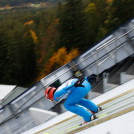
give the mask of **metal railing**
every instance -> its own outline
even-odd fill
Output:
[[[100,57],[98,56],[100,51],[105,49],[107,47],[124,37],[134,31],[134,28],[132,28],[132,29],[123,34],[119,37],[115,37],[110,40],[106,42],[102,45],[98,47],[93,51],[92,51],[91,55],[87,56],[86,58],[81,61],[77,63],[72,67],[71,67],[57,77],[51,81],[50,81],[44,85],[41,85],[41,88],[37,91],[33,93],[31,97],[30,97],[21,105],[14,111],[13,111],[15,115],[17,113],[18,115],[18,111],[22,112],[23,111],[27,109],[28,108],[26,108],[22,110],[23,106],[25,106],[25,104],[26,104],[41,91],[42,91],[43,88],[48,86],[52,84],[54,82],[59,79],[60,76],[64,75],[70,71],[71,71],[73,67],[76,67],[80,65],[87,60],[96,55],[97,59],[85,68],[82,69],[85,70],[89,68],[94,65],[98,66],[97,67],[97,71],[99,67],[99,66],[107,60],[112,56],[121,48],[126,45],[128,45],[127,40],[113,49],[109,52],[108,52],[102,56]],[[49,75],[49,76],[54,75],[57,71],[63,68],[64,68],[64,66],[60,68],[54,72]],[[13,118],[13,113],[12,115],[8,117],[8,118],[3,121],[3,122],[11,118],[12,116]],[[47,78],[48,76],[44,77],[46,78],[41,79],[40,84],[42,84],[43,79]],[[15,100],[13,101],[12,101],[7,105],[12,105]],[[134,38],[134,32],[133,35],[130,39],[133,40]],[[34,104],[30,104],[30,106],[32,105]],[[97,75],[99,72],[98,70]],[[19,97],[15,98],[18,99],[18,98]],[[74,60],[75,62],[75,59]]]

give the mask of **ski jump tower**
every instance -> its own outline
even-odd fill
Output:
[[[94,73],[101,77],[97,86],[93,87],[93,92],[102,93],[106,92],[105,94],[101,95],[93,100],[95,102],[103,107],[105,109],[100,113],[96,115],[100,118],[86,125],[78,129],[78,125],[81,120],[80,118],[71,114],[65,113],[64,117],[61,118],[65,120],[64,121],[58,116],[56,117],[60,122],[54,122],[54,120],[50,121],[48,124],[43,125],[42,123],[43,129],[40,125],[35,132],[35,128],[26,132],[33,133],[47,133],[54,132],[61,133],[65,133],[65,127],[69,130],[66,131],[68,133],[78,133],[77,129],[81,131],[95,125],[99,124],[105,120],[109,121],[113,117],[118,117],[119,115],[123,115],[128,112],[132,111],[134,106],[132,101],[134,100],[133,96],[134,80],[130,81],[133,77],[133,72],[134,40],[134,18],[128,22],[120,27],[94,46],[67,64],[61,67],[47,76],[43,78],[34,85],[18,96],[7,104],[1,107],[0,112],[0,124],[1,134],[9,133],[8,134],[12,133],[16,134],[21,133],[40,124],[34,121],[30,113],[29,108],[34,107],[47,110],[53,109],[56,104],[45,99],[44,94],[45,90],[48,86],[53,85],[58,86],[69,79],[74,77],[74,73],[77,75],[82,72],[85,75],[90,75]],[[65,112],[61,104],[56,112],[61,113]],[[50,124],[52,126],[52,122],[56,124],[52,128],[48,125]],[[120,85],[128,81],[127,86]],[[116,93],[117,91],[121,91],[117,94]],[[126,88],[123,90],[120,88]],[[74,128],[70,128],[70,124],[72,127]],[[58,128],[61,128],[60,132]],[[100,99],[102,95],[102,100]],[[114,90],[110,89],[114,88]],[[110,92],[113,91],[114,93]],[[105,97],[108,96],[108,98]],[[58,126],[56,125],[58,123]]]

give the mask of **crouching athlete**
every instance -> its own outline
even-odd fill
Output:
[[[57,88],[53,87],[48,87],[45,91],[45,96],[46,98],[57,102],[63,100],[61,99],[66,99],[64,105],[64,106],[67,110],[76,114],[84,118],[84,122],[83,122],[79,125],[82,125],[95,119],[97,117],[92,113],[96,113],[100,111],[101,109],[102,108],[98,106],[91,101],[84,98],[88,93],[91,89],[91,84],[89,83],[96,81],[96,78],[97,76],[93,74],[93,75],[87,77],[81,76],[79,78],[71,79],[62,84],[61,86]],[[88,111],[89,110],[91,111]]]

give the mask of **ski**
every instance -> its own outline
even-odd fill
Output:
[[[96,119],[81,126],[79,126],[83,119],[78,116],[70,117],[72,118],[68,119],[62,123],[61,124],[59,123],[56,125],[55,125],[52,127],[44,129],[45,130],[40,133],[41,134],[60,134],[67,133],[80,128],[84,126],[89,126],[93,124],[95,124],[95,122],[100,122],[98,121],[102,119],[100,118],[105,118],[110,115],[119,111],[119,109],[123,109],[123,108],[133,104],[134,102],[134,92],[133,91],[126,94],[119,97],[115,98],[109,102],[103,103],[103,104],[99,106],[102,107],[102,111],[101,111],[97,113],[95,113],[96,117]]]

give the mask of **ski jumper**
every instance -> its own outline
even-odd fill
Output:
[[[69,80],[61,85],[56,91],[54,94],[54,100],[57,101],[61,100],[66,98],[66,100],[64,104],[64,106],[67,110],[72,112],[84,118],[84,120],[88,122],[88,120],[89,122],[92,115],[92,113],[87,110],[90,110],[94,112],[98,112],[98,106],[91,101],[84,98],[88,93],[91,89],[91,86],[87,79],[87,77],[85,77],[85,79],[83,83],[81,84],[85,87],[76,87],[74,86],[75,82],[79,79],[73,79]],[[81,107],[82,106],[84,107]]]

